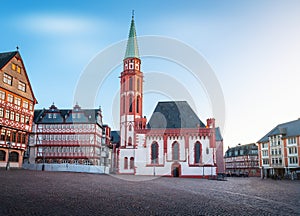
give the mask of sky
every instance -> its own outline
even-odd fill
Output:
[[[36,109],[49,108],[53,102],[59,108],[72,108],[74,104],[74,93],[84,71],[97,55],[115,44],[127,39],[133,9],[135,13],[135,24],[138,36],[156,36],[174,39],[189,46],[201,54],[213,70],[222,90],[225,102],[224,111],[224,123],[216,119],[217,125],[222,125],[222,133],[225,147],[256,142],[278,124],[300,118],[300,12],[300,1],[256,0],[233,1],[229,0],[210,0],[140,1],[96,1],[91,0],[81,1],[5,1],[1,2],[0,26],[1,52],[14,51],[18,45],[37,101]],[[169,82],[175,86],[179,83],[192,95],[193,101],[192,107],[203,122],[214,115],[211,99],[202,83],[195,81],[188,71],[179,64],[160,58],[145,57],[141,57],[143,71],[145,75],[145,85],[152,86],[148,81],[153,74],[158,73],[170,78]],[[118,116],[115,111],[118,107],[119,76],[122,69],[121,64],[110,71],[103,71],[107,76],[99,88],[95,99],[94,107],[82,107],[86,108],[96,108],[101,106],[103,113],[103,122],[118,130]],[[182,95],[170,97],[162,92],[149,91],[144,93],[144,114],[149,119],[158,101],[169,100],[185,100]]]

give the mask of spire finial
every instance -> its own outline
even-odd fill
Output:
[[[17,52],[19,50],[19,46],[16,46]]]
[[[132,19],[134,19],[134,10],[132,10]]]

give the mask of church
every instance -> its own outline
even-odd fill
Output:
[[[217,173],[224,172],[223,151],[223,140],[219,128],[216,127],[214,118],[207,119],[206,123],[202,122],[190,106],[186,101],[162,101],[158,103],[149,121],[143,115],[143,73],[141,70],[141,60],[139,56],[138,44],[135,27],[134,16],[132,16],[131,24],[129,34],[125,56],[123,60],[123,70],[120,76],[120,131],[116,131],[112,132],[112,143],[120,147],[116,151],[115,167],[118,174],[184,177],[193,177],[206,178],[215,177]]]

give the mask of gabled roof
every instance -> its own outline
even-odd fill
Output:
[[[257,142],[261,143],[264,142],[268,142],[270,136],[278,135],[282,135],[284,137],[290,137],[299,136],[300,134],[300,119],[296,120],[284,123],[278,125],[274,128]]]
[[[132,19],[129,34],[128,38],[126,51],[124,59],[129,58],[134,58],[132,57],[139,58],[138,44],[137,42],[136,31],[134,21],[134,16],[132,16]]]
[[[10,52],[0,53],[0,69],[2,69],[15,55],[19,52],[17,51],[12,51],[14,52]]]
[[[258,153],[258,146],[254,143],[249,143],[251,144],[240,145],[240,144],[234,147],[228,149],[225,153],[225,157],[236,157],[246,155],[257,155]]]
[[[147,125],[147,128],[162,128],[160,129],[167,128],[190,128],[205,127],[204,123],[201,121],[186,101],[168,101],[166,102],[159,102],[156,107]]]
[[[35,110],[34,113],[34,123],[37,124],[42,124],[46,123],[47,124],[68,123],[97,123],[102,126],[101,111],[101,109],[76,109],[76,105],[73,109],[58,109],[53,105],[48,109],[43,109]],[[53,118],[53,114],[56,114],[55,118]],[[51,118],[49,118],[49,113],[51,116]]]

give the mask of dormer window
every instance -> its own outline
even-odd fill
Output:
[[[52,117],[52,113],[48,113],[48,118],[51,119]]]

